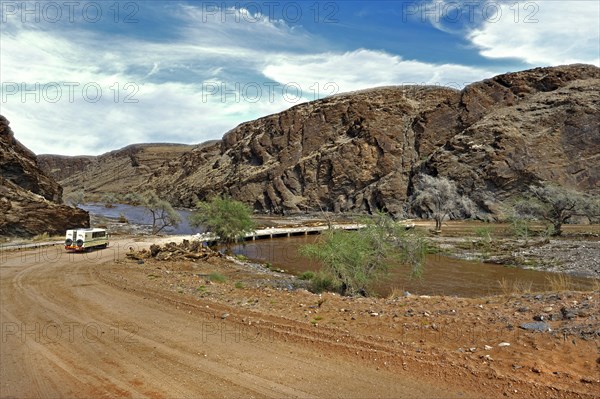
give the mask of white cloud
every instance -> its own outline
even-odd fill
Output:
[[[469,32],[468,39],[479,48],[482,56],[495,59],[504,58],[515,58],[532,65],[557,65],[575,63],[586,63],[600,65],[600,1],[547,1],[541,0],[534,2],[498,4],[498,14],[489,16],[480,27]]]
[[[441,85],[459,88],[478,80],[488,77],[492,74],[489,70],[453,64],[436,64],[421,62],[414,60],[404,60],[400,57],[384,52],[361,49],[355,51],[343,53],[325,53],[313,55],[286,55],[276,56],[268,60],[268,64],[263,70],[264,75],[279,82],[296,82],[303,88],[319,87],[323,93],[328,94],[331,90],[325,90],[325,84],[331,84],[337,88],[337,92],[346,92],[379,86],[412,84],[423,85]],[[315,90],[309,90],[307,94],[312,95]]]
[[[36,153],[97,154],[138,142],[175,142],[196,143],[221,137],[227,130],[242,122],[283,110],[298,103],[336,93],[387,85],[406,84],[448,84],[458,87],[491,75],[487,70],[452,64],[434,64],[404,59],[389,53],[364,49],[347,52],[327,52],[327,43],[281,21],[273,21],[261,15],[250,15],[244,10],[231,10],[224,22],[219,14],[204,15],[191,5],[169,10],[169,17],[178,20],[168,40],[143,39],[112,35],[84,24],[64,26],[57,24],[40,25],[15,23],[14,19],[4,24],[1,42],[2,112],[10,121],[17,138]],[[28,94],[10,92],[24,84],[30,89],[37,83],[39,88]],[[95,101],[97,87],[103,94]],[[57,86],[62,92],[57,98]]]
[[[177,14],[181,21],[177,39],[166,42],[136,39],[107,40],[106,33],[84,29],[86,24],[66,27],[38,24],[21,24],[9,19],[3,27],[3,37],[1,42],[2,112],[9,120],[18,139],[37,153],[96,154],[137,142],[163,141],[196,143],[220,137],[229,129],[243,121],[286,108],[285,101],[279,96],[269,99],[266,95],[251,103],[242,96],[236,99],[211,89],[214,83],[223,83],[226,90],[232,90],[245,76],[232,68],[239,68],[258,76],[264,53],[255,41],[260,37],[300,43],[280,21],[272,23],[259,16],[253,19],[246,14],[238,21],[234,18],[221,24],[216,14],[208,21],[201,24],[192,9],[186,7]]]

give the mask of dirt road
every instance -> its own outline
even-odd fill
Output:
[[[102,277],[98,270],[109,267],[124,256],[128,246],[143,247],[149,242],[114,241],[109,249],[87,254],[65,254],[59,246],[20,251],[0,252],[0,286],[2,339],[0,349],[0,398],[64,397],[73,398],[109,397],[190,398],[244,397],[297,398],[425,398],[478,397],[476,393],[393,369],[375,367],[372,362],[359,362],[347,354],[369,349],[369,342],[350,342],[331,352],[331,343],[317,336],[309,335],[311,326],[284,318],[239,311],[235,308],[195,299],[187,299],[139,285],[135,290],[120,286]]]

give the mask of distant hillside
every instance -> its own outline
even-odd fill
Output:
[[[62,189],[58,183],[41,171],[38,166],[36,156],[16,139],[5,116],[0,115],[0,236],[32,236],[44,233],[57,234],[64,234],[65,230],[72,227],[89,227],[89,216],[87,212],[61,204],[62,200]]]
[[[157,169],[164,163],[172,159],[177,159],[183,154],[191,150],[193,146],[181,144],[135,144],[98,156],[81,156],[39,155],[38,160],[40,167],[64,186],[66,195],[74,191],[83,190],[88,201],[99,200],[104,193],[124,193],[143,190],[143,186]]]
[[[532,182],[548,180],[586,192],[599,194],[600,120],[600,68],[588,65],[569,65],[505,74],[472,84],[461,91],[438,87],[386,87],[338,95],[298,105],[280,113],[244,123],[225,134],[222,140],[164,153],[162,160],[158,155],[152,169],[140,174],[125,149],[99,157],[69,178],[59,179],[68,191],[83,187],[95,193],[114,191],[126,192],[136,185],[153,188],[176,205],[191,206],[199,199],[225,194],[246,202],[259,212],[295,212],[329,210],[334,211],[371,212],[380,209],[399,214],[406,210],[406,200],[412,193],[412,181],[417,174],[443,175],[456,180],[461,191],[476,201],[482,214],[497,212],[499,201],[523,193]]]

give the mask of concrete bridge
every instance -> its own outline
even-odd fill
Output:
[[[295,236],[320,234],[322,232],[330,229],[329,225],[323,225],[321,226],[309,226],[287,227],[273,227],[255,230],[254,232],[246,234],[244,238],[245,241],[253,241],[261,239],[266,239]],[[209,244],[216,243],[218,238],[216,235],[209,233],[200,233],[189,237],[190,239],[203,241]],[[362,224],[332,224],[331,229],[352,230],[357,230],[366,226]]]

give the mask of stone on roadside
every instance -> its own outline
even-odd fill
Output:
[[[549,325],[545,322],[542,321],[523,323],[521,323],[520,328],[531,331],[537,331],[544,332],[551,331],[551,329]]]

